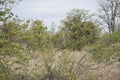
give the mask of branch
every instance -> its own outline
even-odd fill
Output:
[[[80,69],[83,63],[82,62],[85,58],[86,56],[92,54],[92,52],[96,51],[104,47],[109,45],[110,41],[107,41],[109,42],[105,42],[107,43],[97,48],[95,48],[91,50],[90,50],[85,54],[83,56],[79,61],[77,65],[74,70],[76,76],[79,72],[79,68]]]

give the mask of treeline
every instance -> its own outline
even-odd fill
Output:
[[[54,29],[49,29],[44,25],[43,21],[39,20],[31,20],[23,21],[17,18],[16,18],[13,20],[9,20],[3,23],[0,28],[1,39],[0,41],[1,51],[4,55],[5,52],[6,54],[17,53],[23,49],[25,49],[21,47],[27,46],[26,47],[34,50],[34,49],[51,48],[49,47],[60,49],[66,49],[77,50],[81,50],[85,45],[89,45],[93,43],[98,39],[100,31],[99,25],[94,21],[96,20],[92,19],[92,15],[86,10],[82,9],[74,9],[70,11],[67,16],[66,19],[62,20],[62,23],[60,29],[56,32],[55,33]]]
[[[99,20],[94,18],[95,17],[92,13],[91,15],[88,10],[82,9],[73,9],[67,13],[67,15],[65,19],[61,20],[61,24],[59,28],[56,33],[54,28],[55,26],[53,26],[53,28],[50,29],[49,30],[47,26],[45,26],[42,20],[29,20],[23,21],[14,16],[14,14],[9,10],[12,8],[12,4],[14,4],[14,1],[1,1],[1,7],[2,5],[1,12],[1,25],[0,29],[1,39],[1,49],[4,50],[2,47],[7,48],[8,45],[14,45],[14,43],[22,44],[26,45],[27,47],[31,47],[36,49],[39,48],[46,48],[50,46],[51,45],[55,48],[59,48],[77,50],[81,50],[85,45],[89,45],[96,42],[99,37],[100,37],[102,30],[100,27],[100,22]],[[113,26],[111,26],[116,24],[112,22],[116,20],[110,20],[112,16],[116,19],[118,15],[117,12],[115,13],[115,10],[110,10],[115,14],[116,14],[115,16],[111,13],[107,12],[106,13],[110,14],[109,16],[109,20],[105,20],[108,18],[106,17],[102,17],[103,21],[108,21],[106,22],[111,21],[111,24],[110,22],[108,23],[110,24],[104,23],[108,25],[108,29],[111,29],[110,33],[115,31],[116,30],[119,25],[118,24],[115,25],[118,25],[117,27]],[[106,5],[108,4],[104,2],[100,2],[103,3],[105,4],[101,5],[100,4],[101,8]],[[114,1],[110,3],[116,3],[119,7],[119,4],[117,4],[117,1],[115,2]],[[102,16],[106,16],[103,14],[99,15]],[[118,9],[118,8],[116,5],[116,9]],[[100,10],[104,12],[106,11],[102,10]],[[5,45],[6,43],[7,45]],[[5,51],[1,51],[3,52]],[[113,6],[114,8],[114,5]],[[112,30],[113,29],[115,30]],[[6,50],[7,52],[7,49]],[[9,49],[8,50],[9,52]]]

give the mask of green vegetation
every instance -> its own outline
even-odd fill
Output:
[[[59,39],[60,37],[60,40],[56,40],[56,44],[58,42],[59,44],[57,45],[61,45],[61,48],[67,48],[75,50],[81,50],[83,46],[84,47],[86,45],[88,45],[94,43],[97,39],[99,35],[100,30],[98,29],[100,29],[98,25],[93,18],[93,15],[89,13],[89,11],[88,10],[80,9],[74,9],[72,10],[67,14],[66,19],[62,20],[62,26],[59,32],[56,32],[58,33],[54,36],[58,38],[55,39]]]
[[[117,62],[120,62],[120,29],[112,26],[116,23],[112,23],[109,27],[114,28],[111,32],[103,32],[98,21],[94,18],[96,16],[94,15],[89,13],[89,11],[84,9],[73,9],[69,12],[67,14],[66,18],[61,21],[61,25],[57,31],[55,31],[55,26],[56,25],[52,24],[50,29],[49,30],[47,26],[45,26],[43,21],[41,20],[22,20],[16,17],[11,11],[13,5],[17,4],[17,3],[22,0],[1,0],[0,3],[1,10],[0,13],[0,67],[0,80],[75,80],[82,79],[82,75],[83,76],[87,77],[83,80],[98,80],[97,76],[93,74],[89,71],[93,65],[92,62],[97,63],[106,63],[110,62],[114,60]],[[74,52],[78,50],[79,54],[79,55]]]
[[[101,62],[102,61],[106,61],[104,62],[109,61],[111,60],[109,59],[118,59],[116,60],[120,61],[120,29],[118,30],[114,33],[110,35],[107,33],[102,36],[97,42],[95,45],[92,46],[95,48],[97,47],[100,49],[95,50],[97,51],[93,51],[93,56],[92,54],[93,59]],[[100,47],[102,48],[100,48],[99,47]]]

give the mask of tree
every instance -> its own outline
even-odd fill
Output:
[[[46,38],[48,38],[48,34],[47,27],[42,24],[44,23],[40,20],[36,20],[31,23],[31,28],[25,31],[26,37],[25,35],[26,40],[24,41],[28,42],[26,43],[30,45],[28,46],[31,47],[35,49],[39,49],[47,47],[49,41],[50,40]]]
[[[74,9],[70,11],[67,16],[65,20],[62,20],[63,25],[64,27],[60,30],[63,30],[65,34],[62,36],[64,36],[66,40],[64,40],[66,44],[66,47],[69,47],[73,49],[77,49],[79,50],[84,46],[94,42],[95,40],[98,36],[98,26],[94,21],[93,19],[92,21],[92,15],[88,13],[90,12],[88,10],[80,9]]]
[[[20,27],[19,23],[16,22],[17,19],[14,19],[13,21],[13,17],[14,15],[11,11],[11,10],[13,6],[13,5],[17,4],[17,2],[21,1],[19,0],[0,0],[0,50],[4,51],[2,50],[3,46],[7,46],[5,47],[8,48],[8,43],[12,44],[10,43],[13,39],[14,40],[16,34],[17,36],[16,32],[20,31],[18,27]],[[9,50],[12,45],[10,46],[9,44]]]
[[[21,43],[24,37],[23,38],[24,31],[23,31],[26,27],[25,28],[25,23],[23,24],[20,23],[20,21],[16,20],[12,21],[9,22],[5,23],[3,23],[5,24],[1,26],[0,29],[0,53],[1,51],[0,55],[8,55],[6,56],[11,55],[9,56],[14,55],[19,55],[17,54],[24,52],[22,51],[21,51],[23,47],[24,47],[22,43]]]
[[[12,43],[14,42],[21,38],[20,35],[22,31],[21,25],[20,25],[18,21],[17,23],[15,18],[14,20],[14,15],[11,11],[11,10],[13,6],[14,5],[21,0],[0,0],[0,80],[13,80],[12,76],[13,77],[15,76],[13,70],[9,67],[12,65],[8,65],[6,58],[6,56],[12,57],[10,56],[16,56],[18,60],[19,59],[21,58],[19,57],[22,57],[21,60],[23,60],[23,55],[24,54],[18,54],[23,52],[21,50],[23,46],[22,45],[17,43]],[[15,80],[15,78],[13,79]]]
[[[104,25],[105,24],[106,25],[108,29],[110,34],[113,33],[114,33],[118,23],[117,24],[118,20],[119,18],[120,20],[120,0],[100,0],[100,5],[99,3],[100,8],[100,12],[99,17],[102,21]]]

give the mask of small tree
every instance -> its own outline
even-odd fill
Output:
[[[35,49],[45,48],[46,47],[47,48],[49,41],[48,33],[47,28],[48,27],[44,26],[42,21],[40,20],[36,20],[31,23],[31,28],[25,31],[27,32],[24,34],[28,35],[25,37],[27,42],[28,42],[29,46],[34,48]]]
[[[89,11],[82,9],[74,9],[70,11],[67,16],[66,19],[62,21],[64,27],[60,30],[64,31],[64,38],[67,40],[64,40],[66,44],[66,48],[67,47],[74,49],[78,49],[79,50],[84,46],[94,42],[95,40],[98,36],[98,25],[96,23],[92,21],[92,16],[93,15],[89,14]]]

